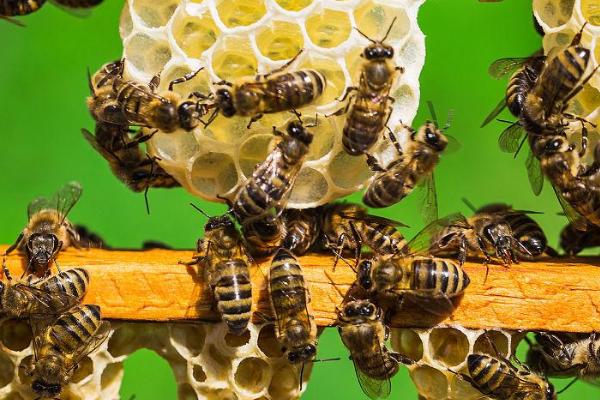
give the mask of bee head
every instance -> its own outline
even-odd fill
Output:
[[[308,146],[313,141],[313,135],[305,129],[301,122],[297,121],[291,121],[287,126],[287,132],[289,136],[298,140]]]
[[[372,319],[377,317],[377,310],[376,306],[367,300],[355,300],[357,301],[352,301],[346,304],[343,311],[346,317],[354,318],[358,317],[362,317]]]
[[[230,229],[235,229],[235,224],[228,215],[221,215],[223,216],[213,217],[209,218],[209,219],[205,226],[205,232],[221,229],[225,230]]]
[[[545,154],[563,152],[570,151],[571,147],[570,143],[564,138],[560,136],[557,136],[552,139],[546,142],[543,150]]]
[[[130,189],[135,192],[140,192],[145,190],[149,183],[149,181],[152,176],[152,171],[150,166],[144,166],[137,169],[132,172],[125,178],[128,178],[124,180]]]
[[[216,96],[216,103],[218,108],[225,117],[231,117],[236,114],[236,109],[233,103],[232,95],[230,89],[222,88],[217,90],[215,94]]]
[[[35,264],[40,265],[44,265],[48,264],[55,254],[60,250],[61,244],[56,235],[52,233],[34,233],[29,238],[27,242],[27,247],[30,257]]]
[[[394,54],[394,50],[393,50],[392,46],[384,44],[379,42],[375,42],[365,48],[361,56],[368,60],[380,60],[389,59],[393,58]]]
[[[546,242],[545,237],[536,237],[528,236],[519,239],[520,243],[527,249],[532,256],[538,256],[542,254],[546,248],[547,243]]]
[[[299,348],[289,351],[287,355],[288,361],[291,363],[298,363],[302,362],[303,363],[312,360],[316,354],[316,350],[317,350],[315,345],[311,343]]]
[[[176,107],[172,102],[168,101],[162,101],[159,106],[155,110],[155,120],[156,128],[162,131],[167,133],[172,132],[177,129],[178,123],[178,111]]]
[[[421,142],[432,148],[436,151],[440,152],[444,150],[448,144],[448,140],[444,134],[443,131],[438,128],[434,122],[427,121],[425,125],[418,131],[416,140]]]
[[[371,276],[372,266],[372,260],[362,260],[358,267],[357,279],[360,286],[367,290],[371,289],[373,284]]]
[[[191,101],[186,101],[179,105],[178,110],[178,115],[181,127],[186,131],[190,131],[197,127],[200,121],[202,108],[198,104]]]

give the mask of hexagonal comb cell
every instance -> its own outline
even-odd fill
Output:
[[[191,182],[196,190],[208,196],[215,196],[219,194],[225,193],[232,189],[236,184],[238,180],[233,158],[224,153],[210,152],[199,157],[194,161],[191,172]]]
[[[30,344],[32,339],[31,334],[31,329],[27,323],[23,320],[11,320],[0,324],[0,342],[9,351],[19,352],[27,348]]]
[[[429,366],[423,365],[424,366],[419,366],[412,370],[410,374],[413,381],[418,391],[428,399],[446,399],[448,390],[448,384],[446,376],[440,371]]]
[[[432,330],[429,337],[429,346],[432,353],[433,359],[437,360],[449,366],[454,366],[459,364],[464,361],[468,354],[469,348],[469,343],[465,334],[458,330],[451,328],[437,328]]]
[[[138,0],[133,3],[134,13],[141,19],[146,26],[154,28],[166,25],[173,14],[179,3],[177,0],[163,1],[158,3],[153,0]]]
[[[243,359],[239,364],[235,372],[235,380],[238,386],[250,392],[261,392],[267,384],[269,380],[268,365],[264,360],[254,357]]]
[[[177,86],[175,90],[183,95],[195,90],[207,95],[216,90],[215,82],[224,79],[234,83],[254,80],[257,73],[263,74],[274,70],[296,55],[300,49],[305,50],[288,71],[311,68],[320,72],[328,82],[324,94],[300,111],[308,125],[317,111],[321,117],[347,105],[336,101],[348,86],[358,84],[360,70],[365,60],[359,56],[367,42],[353,31],[353,22],[364,32],[375,39],[381,39],[393,18],[398,18],[387,40],[399,51],[394,62],[404,62],[410,77],[417,77],[424,62],[424,38],[417,26],[416,15],[420,2],[405,2],[401,4],[392,1],[370,0],[319,2],[311,0],[246,0],[178,1],[179,6],[173,12],[172,0],[158,0],[157,16],[139,15],[150,0],[129,0],[121,20],[121,34],[125,44],[124,56],[129,59],[126,77],[145,83],[163,67],[161,89],[165,88],[170,80],[193,68],[206,67],[193,81]],[[159,164],[194,195],[213,201],[225,191],[242,182],[268,154],[267,137],[273,125],[282,130],[291,117],[289,113],[267,114],[247,130],[248,118],[218,116],[207,129],[202,126],[185,135],[169,134],[167,138],[158,134],[149,141],[149,154],[160,157]],[[307,207],[321,205],[343,196],[363,185],[371,174],[363,160],[335,156],[342,153],[341,138],[345,117],[331,118],[311,129],[315,138],[299,181],[302,185],[293,192],[289,207]],[[410,123],[417,110],[418,86],[417,78],[403,79],[394,83],[391,93],[402,97],[393,105],[392,121],[402,118],[403,122]],[[210,152],[223,156],[229,170],[221,169],[219,174],[207,177],[200,172],[197,160],[204,160]],[[342,169],[343,174],[334,177]]]
[[[574,3],[574,0],[562,0],[558,1],[548,0],[534,0],[534,9],[540,13],[538,14],[545,24],[552,28],[560,26],[566,23],[570,19]]]

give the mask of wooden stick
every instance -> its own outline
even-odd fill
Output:
[[[484,285],[485,266],[475,263],[468,263],[463,266],[472,281],[454,314],[442,320],[433,321],[416,305],[406,307],[392,320],[392,327],[426,327],[439,322],[475,328],[494,328],[583,332],[600,331],[600,259],[587,258],[523,262],[508,268],[491,264],[489,275]],[[91,277],[91,284],[84,302],[101,305],[105,317],[112,319],[165,321],[174,320],[215,320],[217,316],[212,306],[212,297],[198,268],[178,264],[179,260],[191,260],[192,251],[159,250],[141,251],[115,251],[92,249],[86,250],[68,249],[60,254],[57,261],[61,268],[86,267]],[[313,308],[318,326],[333,326],[336,319],[336,309],[355,278],[353,271],[341,262],[332,273],[333,258],[327,255],[304,255],[300,260],[310,288]],[[251,268],[257,314],[271,314],[265,283],[268,274],[269,260],[262,260],[259,267]],[[8,256],[7,263],[14,276],[20,276],[25,266],[24,256],[15,253]],[[1,255],[8,246],[0,246]]]

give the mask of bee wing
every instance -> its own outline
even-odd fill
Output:
[[[370,222],[379,223],[396,226],[403,227],[407,227],[409,226],[399,221],[380,216],[372,215],[363,215],[365,216],[347,214],[343,212],[339,215],[346,219],[351,220]]]
[[[30,218],[39,211],[46,210],[55,210],[58,214],[62,216],[64,220],[73,206],[74,206],[81,196],[82,190],[81,185],[77,182],[73,181],[68,183],[58,190],[51,198],[41,197],[35,199],[28,204],[28,217]]]
[[[73,353],[70,361],[71,365],[67,371],[68,372],[72,370],[77,367],[80,361],[87,355],[92,353],[107,339],[111,329],[111,324],[107,321],[103,321],[99,327],[93,335]]]
[[[91,8],[87,7],[83,8],[84,7],[71,7],[62,3],[60,0],[49,0],[53,5],[65,12],[77,17],[82,18],[88,18],[91,14]],[[96,2],[100,3],[101,1]]]
[[[531,149],[525,162],[529,181],[533,192],[536,196],[540,194],[543,188],[544,178],[539,161],[534,155]]]
[[[420,211],[423,221],[428,224],[439,219],[438,210],[437,192],[436,191],[434,174],[433,172],[423,177],[418,183],[417,188],[420,198]]]
[[[483,127],[496,118],[506,106],[506,100],[507,99],[503,98],[501,100],[485,119],[481,125],[480,127]]]
[[[96,151],[102,155],[105,159],[109,161],[113,160],[117,162],[120,162],[119,158],[113,153],[99,143],[96,138],[91,132],[84,128],[82,128],[81,131],[84,137]]]
[[[375,379],[365,374],[355,362],[354,366],[358,382],[362,390],[370,399],[387,398],[391,392],[391,382],[389,378],[385,379]],[[377,345],[378,351],[372,356],[380,358],[378,362],[379,365],[383,365],[384,357],[382,345]],[[372,336],[369,341],[369,343],[379,343],[379,337]],[[370,334],[374,336],[374,333]]]
[[[466,218],[460,213],[455,213],[440,219],[435,220],[422,229],[415,237],[408,242],[407,246],[410,255],[428,255],[431,248],[435,246],[441,240],[446,236],[441,235],[444,230],[448,227],[454,227],[466,229],[472,229]]]
[[[79,299],[66,293],[52,293],[45,289],[42,281],[42,285],[38,287],[31,286],[26,284],[18,284],[18,290],[27,292],[32,300],[29,305],[28,311],[30,315],[42,316],[45,318],[54,318],[76,305],[79,301]]]
[[[488,71],[489,75],[496,79],[499,79],[509,74],[514,72],[532,58],[530,55],[529,57],[513,58],[503,58],[496,60],[489,66]]]
[[[521,143],[526,133],[522,126],[521,126],[518,121],[510,125],[503,131],[499,137],[498,142],[501,151],[509,153],[517,153],[521,145]]]
[[[555,193],[560,205],[563,210],[565,215],[577,230],[581,231],[585,231],[587,228],[587,224],[586,219],[573,208],[564,197],[557,188],[553,186]]]

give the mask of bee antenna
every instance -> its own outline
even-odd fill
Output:
[[[88,87],[89,85],[90,93],[93,95],[95,95],[95,89],[92,81],[91,72],[89,67],[88,65],[87,69]]]
[[[310,361],[313,363],[320,362],[322,362],[338,361],[342,358],[338,357],[334,357],[336,358],[319,359],[314,360]]]
[[[427,101],[427,104],[433,121],[437,128],[438,126],[439,128],[437,116],[432,102],[431,101]]]
[[[368,40],[373,43],[377,43],[378,42],[369,37],[359,29],[357,28],[354,29],[362,36]]]
[[[150,160],[151,160],[150,173],[147,179],[148,182],[144,191],[144,198],[147,215],[150,215],[150,209],[149,205],[148,194],[150,186],[150,181],[155,173],[154,169],[155,163],[155,161],[147,155]]]
[[[392,28],[395,23],[397,19],[397,17],[394,17],[394,18],[390,24],[390,25],[387,31],[386,32],[385,36],[381,40],[380,42],[384,42],[387,38],[392,29]]]
[[[213,218],[209,215],[203,210],[194,204],[193,203],[189,203],[192,207],[205,216],[210,219],[210,218]]]
[[[305,365],[307,363],[303,362],[302,365],[300,372],[300,377],[299,381],[300,387],[300,391],[302,391],[303,385],[303,377]]]
[[[562,393],[572,386],[572,385],[580,378],[576,377],[570,382],[562,389],[556,393],[557,395]]]
[[[468,199],[464,197],[461,199],[466,206],[473,212],[476,212],[477,210],[477,209],[472,202]]]

